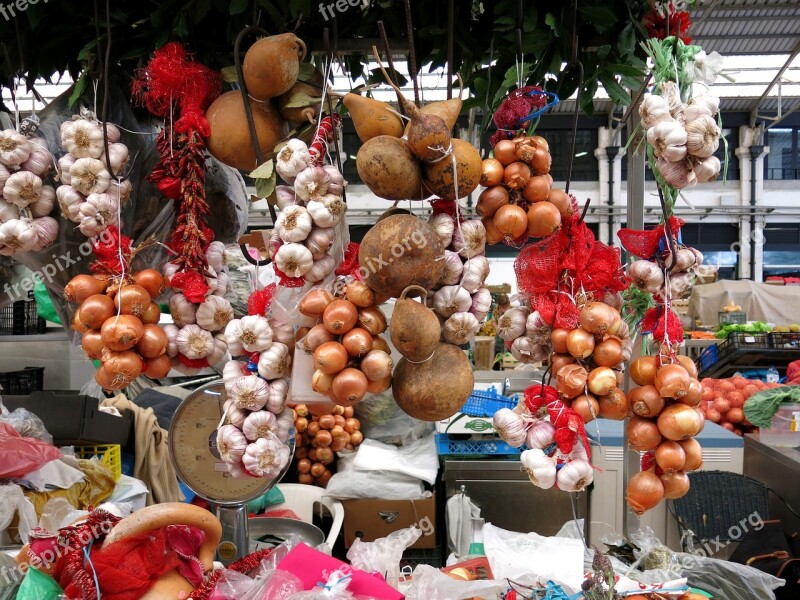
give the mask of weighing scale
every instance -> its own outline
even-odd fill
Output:
[[[235,478],[229,473],[216,448],[216,432],[223,415],[226,394],[223,382],[219,380],[200,387],[183,400],[175,412],[169,431],[169,450],[171,459],[179,479],[197,495],[211,503],[222,526],[222,536],[217,551],[217,559],[226,565],[249,553],[248,517],[246,509],[247,502],[267,493],[286,473],[292,462],[292,455],[276,479],[248,477],[244,478]],[[294,447],[294,433],[288,442],[293,455]]]

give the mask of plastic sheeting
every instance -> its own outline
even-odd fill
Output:
[[[705,326],[718,325],[718,314],[729,301],[741,306],[748,320],[784,325],[795,322],[794,309],[800,302],[800,286],[783,286],[743,281],[724,281],[694,286],[689,302],[689,316],[700,321]]]

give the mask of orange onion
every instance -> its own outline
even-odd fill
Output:
[[[597,367],[590,372],[587,379],[587,384],[589,391],[598,396],[603,396],[608,394],[617,387],[617,377],[615,372],[611,369],[607,367]]]
[[[509,204],[510,197],[508,192],[505,187],[499,185],[494,187],[490,187],[486,189],[479,195],[476,207],[476,212],[482,217],[489,217],[494,215],[497,211],[501,207]]]
[[[298,310],[304,315],[313,318],[321,318],[325,309],[334,299],[330,293],[322,289],[313,289],[307,293],[299,303]]]
[[[528,225],[527,215],[524,209],[516,205],[507,204],[499,208],[493,216],[493,222],[495,227],[506,239],[513,240],[518,238],[526,233]]]
[[[115,373],[104,365],[100,366],[95,373],[95,380],[104,390],[120,390],[128,386],[134,379]]]
[[[698,371],[696,365],[692,359],[688,356],[684,355],[677,355],[677,359],[679,364],[684,367],[691,377],[696,379],[698,376]]]
[[[344,430],[349,434],[355,431],[360,430],[361,425],[359,420],[355,418],[351,417],[345,420]]]
[[[119,352],[132,349],[142,336],[143,332],[143,325],[139,319],[132,315],[124,315],[114,316],[106,320],[101,327],[101,333],[102,339],[105,345],[110,351]]]
[[[162,355],[166,352],[169,341],[167,335],[163,329],[157,325],[151,324],[144,324],[142,334],[139,340],[136,344],[136,349],[141,356],[146,359],[152,359]]]
[[[602,342],[596,345],[595,349],[592,355],[593,360],[596,365],[606,367],[615,367],[621,363],[623,359],[623,349],[621,341],[615,337],[609,337]]]
[[[686,455],[681,445],[677,442],[669,440],[663,440],[655,450],[655,459],[657,464],[664,472],[669,473],[681,471],[686,463]]]
[[[320,323],[311,328],[303,339],[301,346],[306,353],[311,354],[321,345],[324,343],[335,341],[336,336],[327,329],[324,325]]]
[[[327,374],[317,369],[312,375],[311,382],[311,387],[313,391],[322,394],[329,394],[332,389],[333,375]]]
[[[140,286],[146,290],[152,298],[157,298],[164,290],[164,279],[160,272],[154,269],[145,269],[133,274],[133,280],[136,285]]]
[[[552,188],[547,199],[551,203],[558,209],[562,216],[562,219],[566,219],[572,216],[574,209],[572,202],[572,200],[568,194],[562,190]]]
[[[489,245],[493,245],[502,242],[504,238],[503,234],[499,232],[494,223],[493,217],[483,217],[481,220],[486,231],[486,240]]]
[[[660,479],[652,470],[639,472],[631,478],[627,487],[626,494],[626,499],[628,506],[635,514],[640,516],[657,505],[664,498],[664,486]]]
[[[550,183],[546,176],[541,175],[530,177],[526,186],[523,190],[523,197],[530,202],[539,202],[546,201],[550,192]]]
[[[364,439],[363,434],[361,431],[355,431],[350,435],[351,443],[355,446],[356,446],[362,443],[363,439]]]
[[[628,424],[627,435],[627,441],[630,448],[636,451],[643,452],[653,450],[659,445],[662,440],[662,435],[659,430],[657,423],[652,420],[636,416],[632,416]]]
[[[373,350],[380,350],[385,352],[389,355],[391,352],[389,346],[385,339],[379,335],[373,335]]]
[[[356,307],[365,308],[376,303],[375,292],[364,283],[357,280],[355,280],[347,284],[345,296],[347,300],[353,303]]]
[[[487,158],[482,161],[481,170],[480,185],[487,187],[498,186],[503,181],[504,171],[504,166],[497,158]]]
[[[580,310],[579,320],[580,326],[588,332],[596,334],[605,334],[619,317],[619,312],[609,305],[602,302],[589,302]]]
[[[160,355],[160,356],[146,360],[144,366],[142,373],[150,379],[160,379],[166,377],[169,373],[172,367],[172,359],[165,354]]]
[[[577,364],[570,364],[561,368],[556,375],[556,388],[563,397],[568,398],[574,398],[584,393],[587,380],[588,374],[585,368]]]
[[[628,416],[630,412],[629,402],[624,392],[619,388],[615,388],[607,395],[599,398],[599,417],[615,420],[622,420]]]
[[[364,329],[374,336],[377,336],[387,330],[387,321],[383,312],[376,306],[369,307],[358,309],[357,321],[360,328]]]
[[[569,332],[567,339],[567,349],[570,354],[576,358],[581,359],[586,359],[593,353],[596,342],[594,336],[590,333],[582,328],[578,328]]]
[[[83,324],[80,319],[80,311],[79,309],[74,312],[72,320],[70,325],[72,330],[82,335],[92,329]]]
[[[583,394],[573,399],[570,408],[580,415],[585,423],[588,423],[595,419],[599,414],[599,404],[594,396]]]
[[[561,215],[557,208],[549,202],[544,201],[532,204],[528,209],[526,214],[527,218],[527,229],[529,237],[546,237],[554,233],[561,227],[562,221]]]
[[[391,387],[392,380],[392,376],[391,375],[379,380],[369,380],[368,383],[367,390],[369,393],[376,394],[381,393],[387,390]]]
[[[368,382],[367,378],[361,370],[353,368],[346,368],[337,374],[334,378],[332,386],[333,398],[334,402],[343,406],[351,406],[361,401],[367,392]]]
[[[551,373],[557,373],[564,366],[568,364],[576,364],[576,359],[572,356],[568,354],[553,354],[550,359]]]
[[[659,415],[665,406],[665,402],[655,387],[651,385],[634,388],[628,394],[628,399],[630,403],[631,409],[634,414],[641,417],[655,418]]]
[[[698,380],[693,378],[690,381],[688,392],[683,398],[678,399],[678,402],[694,407],[699,405],[702,399],[703,390],[702,386]]]
[[[656,373],[658,369],[657,361],[657,357],[653,356],[642,356],[631,363],[629,371],[631,377],[636,384],[640,386],[650,385],[654,385]]]
[[[507,187],[513,190],[516,189],[521,189],[526,186],[531,176],[531,168],[526,164],[522,162],[514,162],[506,166],[504,173],[504,182]]]
[[[551,168],[552,158],[549,151],[542,148],[540,148],[535,151],[533,156],[529,162],[534,172],[540,175],[544,175],[549,174]]]
[[[360,367],[369,381],[382,381],[387,377],[391,376],[393,366],[393,362],[391,356],[385,352],[378,350],[372,350],[364,356],[361,362]]]
[[[114,302],[110,297],[103,294],[97,294],[87,297],[81,304],[78,310],[79,320],[83,327],[90,329],[100,329],[107,319],[114,315]]]
[[[685,440],[698,434],[703,429],[703,423],[699,414],[694,408],[678,403],[666,407],[661,413],[658,418],[658,428],[661,434],[666,438],[674,441]]]
[[[333,375],[343,370],[347,364],[348,356],[347,352],[343,345],[335,341],[330,341],[322,344],[314,351],[313,356],[314,365],[315,369],[329,375]]]
[[[90,275],[81,274],[75,276],[68,282],[64,288],[64,297],[69,302],[77,304],[82,304],[85,300],[91,296],[101,294],[106,290],[106,281],[102,281]]]
[[[682,366],[675,364],[667,364],[658,369],[655,379],[655,385],[662,397],[678,399],[682,398],[689,392],[690,380],[689,374]]]
[[[317,448],[329,446],[332,442],[332,435],[330,431],[323,429],[320,423],[320,429],[312,441],[312,445]],[[319,457],[319,450],[317,454]]]
[[[352,329],[355,325],[358,319],[359,313],[357,307],[352,303],[343,299],[336,299],[327,306],[323,313],[323,323],[328,331],[336,335],[343,335]]]
[[[105,346],[102,340],[101,333],[99,330],[89,330],[83,334],[81,341],[82,348],[86,354],[91,359],[100,359],[103,353]]]
[[[328,465],[332,463],[335,458],[333,451],[329,447],[325,446],[326,447],[320,447],[316,449],[316,457],[318,461],[324,465]]]
[[[510,140],[500,140],[495,146],[493,150],[494,156],[504,167],[509,165],[517,160],[515,150],[516,152],[516,143]]]
[[[102,358],[103,367],[112,373],[127,378],[131,381],[136,378],[141,374],[144,367],[144,360],[134,351],[129,350],[120,352],[106,352]]]
[[[160,320],[161,314],[159,305],[152,301],[150,305],[147,309],[142,315],[139,319],[145,324],[158,324]]]
[[[664,497],[668,499],[677,499],[686,495],[689,491],[690,483],[688,476],[685,472],[681,471],[664,473],[660,478],[664,488]]]
[[[562,354],[568,353],[567,340],[570,330],[560,328],[552,329],[551,336],[551,341],[553,346],[554,352]]]
[[[356,357],[360,357],[365,355],[372,350],[373,344],[373,339],[370,333],[364,329],[360,328],[353,328],[344,335],[342,339],[342,344],[347,351],[349,356]]]
[[[133,315],[138,318],[142,317],[149,308],[152,302],[151,297],[147,290],[143,287],[135,284],[123,285],[114,297],[114,302],[115,308],[123,314]]]

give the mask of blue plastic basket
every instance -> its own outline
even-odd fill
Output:
[[[487,437],[483,439],[477,439],[471,438],[461,439],[453,437],[447,434],[439,433],[436,437],[437,451],[439,455],[471,456],[484,455],[490,455],[494,456],[501,455],[519,455],[525,448],[524,446],[520,448],[515,448],[509,445],[497,437]]]
[[[486,390],[473,390],[469,398],[459,412],[475,417],[493,417],[495,413],[502,408],[514,409],[518,403],[518,398],[505,396],[497,392],[496,388],[492,387]]]
[[[700,372],[701,371],[708,369],[718,362],[718,346],[715,344],[706,348],[697,359],[696,364]]]

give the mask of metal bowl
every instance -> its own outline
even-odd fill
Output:
[[[251,553],[261,549],[274,547],[295,536],[304,543],[313,548],[318,546],[325,541],[325,535],[321,529],[315,525],[294,519],[274,517],[253,517],[248,520],[249,542],[249,549]]]

